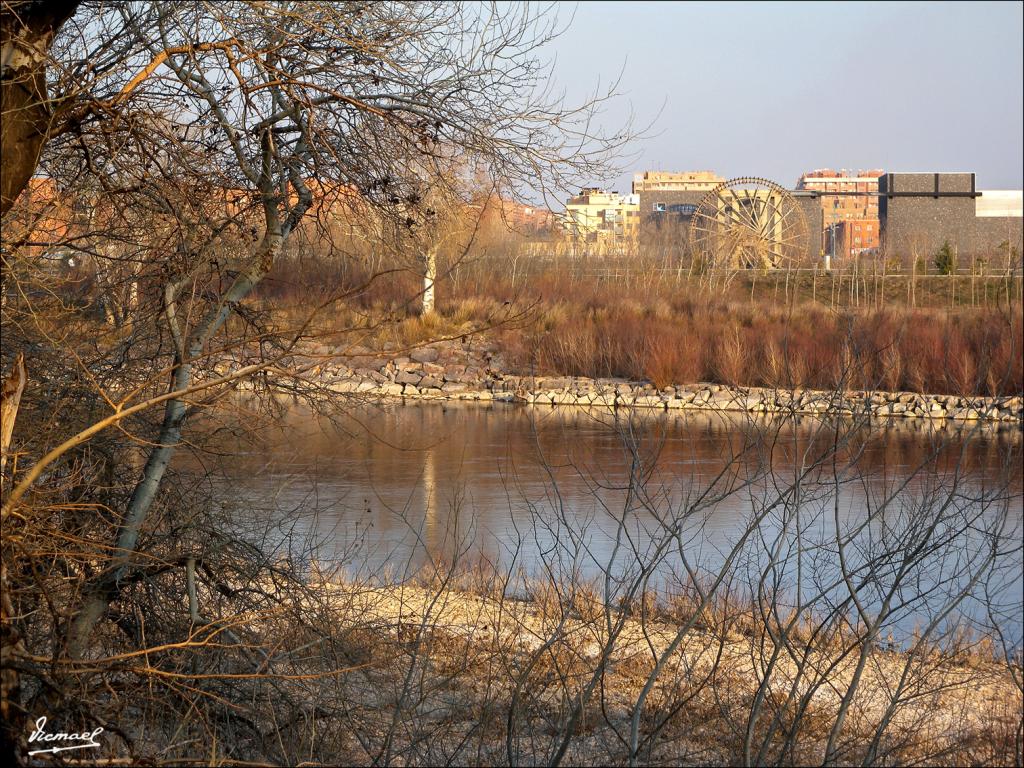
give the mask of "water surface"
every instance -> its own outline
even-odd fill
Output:
[[[295,410],[282,431],[271,433],[231,466],[233,499],[287,519],[297,557],[309,539],[317,540],[319,560],[342,564],[348,572],[398,578],[434,561],[486,562],[535,574],[577,572],[590,578],[634,573],[657,556],[651,584],[656,587],[687,582],[684,561],[704,573],[715,573],[756,514],[763,518],[732,566],[747,584],[791,578],[795,557],[784,568],[764,572],[767,552],[792,553],[797,523],[812,552],[801,553],[801,573],[835,574],[835,533],[871,520],[845,556],[865,561],[894,539],[913,536],[915,518],[934,508],[967,529],[914,574],[919,590],[950,589],[970,577],[969,556],[990,542],[994,524],[1002,525],[1000,569],[986,585],[1003,606],[1000,622],[1019,638],[1020,628],[1022,487],[1020,428],[910,420],[871,423],[869,428],[850,431],[850,424],[805,417],[787,420],[695,412],[616,414],[572,408],[539,408],[505,404],[417,402],[359,407],[337,424]],[[932,606],[919,601],[899,622],[904,627],[926,621]],[[673,545],[663,552],[656,548],[673,524]],[[803,474],[798,497],[791,493],[795,478]],[[976,599],[963,603],[979,619]],[[881,568],[899,567],[890,557]]]

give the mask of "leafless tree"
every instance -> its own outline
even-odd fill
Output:
[[[5,264],[11,264],[14,285],[5,286],[4,356],[25,349],[29,378],[12,447],[19,458],[3,491],[4,564],[21,581],[41,557],[32,526],[72,540],[59,590],[48,582],[18,593],[17,613],[45,603],[53,609],[51,629],[34,635],[22,673],[42,681],[41,658],[68,659],[72,670],[113,653],[108,631],[120,627],[135,648],[146,647],[140,624],[125,613],[155,577],[170,579],[187,595],[192,626],[206,627],[202,574],[226,597],[236,590],[202,552],[172,543],[201,523],[196,516],[172,514],[167,475],[189,422],[201,424],[205,409],[238,389],[258,394],[270,409],[279,395],[322,397],[324,389],[304,376],[317,365],[298,354],[314,317],[330,309],[348,289],[336,289],[294,324],[276,324],[255,312],[251,297],[282,256],[298,247],[297,232],[325,231],[334,212],[347,205],[404,226],[404,211],[421,203],[422,177],[409,174],[409,159],[430,173],[436,194],[445,195],[447,163],[455,147],[477,174],[516,192],[558,189],[605,166],[630,133],[601,136],[590,122],[608,93],[572,109],[552,95],[541,50],[559,28],[546,9],[428,3],[166,3],[42,7],[42,3],[4,3],[4,30],[38,30],[38,56],[9,84],[5,36],[4,135],[6,185],[10,109],[30,119],[41,174],[53,185],[48,202],[86,209],[53,246],[74,254],[97,288],[87,299],[111,324],[97,334],[92,315],[66,303],[66,280],[31,239],[5,240]],[[9,206],[36,167],[34,155],[4,189],[5,222],[35,213]],[[12,646],[30,637],[5,603],[4,624]],[[87,524],[69,511],[79,504],[103,512]],[[19,101],[7,97],[28,82],[32,93]],[[21,701],[13,682],[10,700]]]
[[[822,408],[845,418],[741,415],[712,478],[658,476],[659,431],[638,414],[597,415],[621,440],[621,463],[613,483],[579,464],[613,544],[607,557],[595,555],[587,525],[563,499],[553,456],[545,502],[530,501],[529,527],[507,544],[515,557],[532,543],[546,543],[530,574],[465,566],[475,533],[453,499],[447,560],[432,552],[418,574],[410,560],[372,578],[341,578],[320,556],[304,516],[317,507],[315,486],[286,516],[241,497],[213,469],[221,456],[236,461],[239,435],[258,447],[259,431],[295,399],[342,422],[351,405],[316,377],[324,358],[309,352],[316,322],[394,265],[379,258],[420,236],[437,243],[424,217],[435,199],[464,200],[467,176],[510,191],[561,186],[598,169],[626,136],[594,136],[589,121],[602,98],[571,111],[545,93],[537,50],[555,31],[533,8],[414,3],[82,4],[59,28],[45,64],[61,127],[47,130],[39,168],[54,185],[47,206],[80,210],[55,237],[36,238],[41,213],[14,205],[5,215],[4,362],[22,352],[28,368],[8,389],[22,391],[3,487],[4,748],[19,761],[30,717],[42,711],[108,729],[104,758],[175,764],[241,761],[347,763],[886,763],[1020,760],[1020,729],[1010,713],[978,712],[971,686],[991,685],[991,703],[1020,708],[1019,640],[1003,619],[1016,607],[999,588],[1021,548],[1010,510],[1019,444],[1003,451],[1003,476],[978,485],[940,437],[909,479],[877,485],[860,465],[871,423],[843,398],[863,360],[854,341]],[[364,248],[371,268],[346,284],[326,287],[293,318],[266,311],[267,276],[312,246],[344,259],[348,248]],[[693,550],[719,505],[742,498],[750,512],[711,560]],[[1003,652],[990,658],[956,631],[962,607],[979,604],[976,622],[998,637]],[[331,338],[341,346],[391,318],[366,316]],[[338,225],[362,211],[356,246],[337,236]],[[856,515],[843,507],[852,488],[862,490]],[[409,249],[400,268],[419,261],[423,248]],[[49,256],[75,253],[73,269]],[[468,171],[451,173],[454,151]]]

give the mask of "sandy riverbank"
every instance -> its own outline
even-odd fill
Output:
[[[565,758],[566,764],[622,764],[628,756],[626,745],[635,718],[646,764],[737,764],[747,748],[776,760],[783,748],[796,763],[819,763],[845,698],[848,707],[836,743],[842,747],[842,762],[859,761],[874,747],[877,762],[949,764],[999,761],[1000,750],[1011,749],[1020,724],[1022,692],[1010,669],[982,643],[943,653],[923,645],[910,652],[875,645],[868,651],[858,680],[860,644],[853,632],[819,633],[817,627],[799,625],[779,643],[751,610],[719,601],[695,617],[691,601],[678,601],[656,611],[648,605],[605,606],[592,587],[574,586],[560,591],[535,583],[529,600],[503,598],[500,590],[469,589],[438,581],[387,587],[339,583],[324,584],[339,619],[362,642],[363,693],[370,698],[353,706],[408,707],[409,727],[445,727],[430,737],[455,744],[465,737],[481,738],[481,759],[488,764],[505,764],[512,748],[526,764],[542,760],[563,727],[573,732]]]

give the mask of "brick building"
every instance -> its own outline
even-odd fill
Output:
[[[874,250],[880,248],[880,223],[878,218],[847,218],[834,223],[825,230],[825,253],[841,256],[854,256],[865,251]]]
[[[885,172],[881,170],[871,170],[854,172],[846,170],[819,169],[802,175],[797,184],[797,189],[819,192],[823,212],[823,223],[826,228],[837,222],[852,219],[878,219],[877,195],[878,191],[878,180]]]
[[[878,234],[880,227],[878,219],[878,179],[884,174],[882,170],[855,171],[826,169],[819,169],[803,174],[798,181],[796,189],[817,192],[820,196],[822,231],[822,247],[824,251],[837,256],[850,256],[864,250],[878,247]]]

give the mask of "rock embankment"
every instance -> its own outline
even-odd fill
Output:
[[[492,348],[470,349],[456,342],[440,342],[405,353],[352,348],[342,357],[320,366],[319,373],[324,383],[336,392],[419,399],[446,399],[520,402],[540,406],[560,405],[590,407],[736,411],[753,413],[842,414],[869,414],[873,416],[1013,422],[1024,421],[1024,400],[1020,397],[986,397],[875,391],[829,391],[728,386],[706,382],[657,388],[651,383],[606,378],[521,376],[503,371],[500,355]]]

